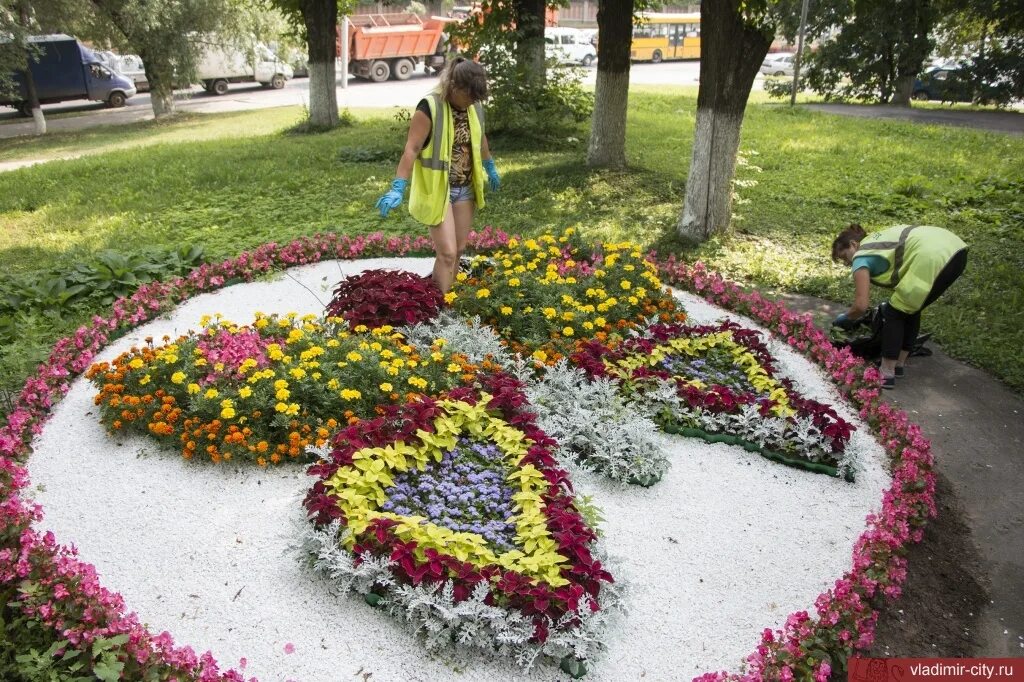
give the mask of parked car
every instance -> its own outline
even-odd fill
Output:
[[[955,67],[941,66],[927,69],[914,82],[912,93],[912,98],[919,101],[936,100],[946,102],[972,102],[970,83],[961,70]]]
[[[547,58],[556,60],[560,63],[566,63],[581,64],[586,67],[590,66],[597,60],[596,47],[590,40],[590,35],[579,29],[560,27],[553,27],[545,29],[545,52]]]
[[[109,107],[122,107],[137,91],[131,80],[104,65],[93,51],[79,42],[76,38],[62,34],[30,37],[30,41],[39,48],[38,60],[31,63],[31,71],[39,102],[44,104],[75,100],[105,101]],[[15,84],[14,92],[0,100],[0,104],[17,108],[24,116],[31,116],[26,88],[24,70],[11,74]]]
[[[777,53],[771,53],[766,56],[759,70],[764,75],[781,77],[785,76],[792,77],[794,74],[794,64],[795,54],[787,52],[781,52]]]

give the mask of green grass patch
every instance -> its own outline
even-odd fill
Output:
[[[828,251],[833,235],[848,222],[858,221],[870,229],[897,223],[937,224],[956,231],[972,246],[965,277],[924,314],[924,329],[934,331],[945,350],[993,373],[1018,391],[1024,390],[1024,359],[1017,353],[1024,317],[1024,139],[960,128],[849,118],[769,103],[760,95],[748,109],[742,140],[734,231],[683,255],[701,259],[732,277],[757,286],[848,301],[852,293],[848,272],[830,262]],[[0,159],[90,149],[91,156],[0,174],[0,272],[25,274],[69,267],[103,249],[172,248],[201,243],[210,259],[226,258],[270,240],[281,242],[318,231],[416,233],[424,230],[402,209],[383,221],[372,207],[391,181],[408,125],[385,111],[360,114],[354,126],[319,135],[287,135],[283,131],[301,118],[299,108],[185,117],[169,124],[139,124],[65,134],[60,140],[0,141]],[[503,178],[501,193],[492,196],[476,223],[530,235],[575,225],[592,238],[633,240],[678,249],[671,238],[681,207],[693,136],[696,88],[631,91],[628,136],[628,172],[589,171],[585,165],[587,130],[539,150],[522,141],[490,140]],[[29,310],[17,341],[0,350],[0,386],[16,388],[54,340],[88,317],[85,313],[60,320]]]

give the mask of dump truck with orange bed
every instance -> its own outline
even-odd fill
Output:
[[[356,76],[379,82],[390,79],[405,80],[411,76],[419,62],[423,62],[427,71],[438,71],[444,64],[447,46],[444,37],[444,27],[449,20],[437,17],[424,20],[414,14],[371,14],[349,16],[349,72]],[[337,48],[340,56],[341,50],[341,30],[339,27]]]

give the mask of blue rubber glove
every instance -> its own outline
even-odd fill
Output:
[[[858,320],[853,320],[848,317],[846,313],[842,313],[833,320],[833,326],[849,331],[857,325]]]
[[[376,208],[379,209],[381,217],[387,217],[389,211],[397,207],[401,204],[408,181],[402,178],[395,178],[391,184],[391,189],[380,198],[376,204]]]
[[[495,192],[499,190],[500,186],[500,177],[496,169],[494,160],[492,158],[484,161],[483,166],[487,174],[490,190]]]

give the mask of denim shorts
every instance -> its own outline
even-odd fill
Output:
[[[452,204],[466,201],[474,201],[475,197],[472,186],[450,186],[450,201]]]

